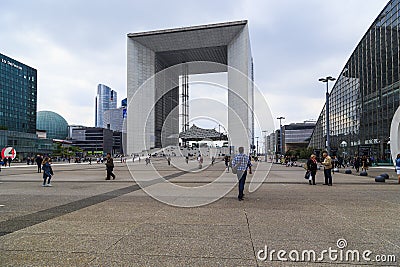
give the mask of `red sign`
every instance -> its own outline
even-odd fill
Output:
[[[3,148],[1,152],[1,158],[7,158],[12,157],[10,158],[15,159],[16,155],[16,150],[12,147],[5,147],[7,148]]]

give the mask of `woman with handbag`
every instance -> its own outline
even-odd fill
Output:
[[[316,155],[312,154],[307,162],[307,171],[309,174],[309,185],[316,185],[315,178],[318,166],[317,168],[317,166]],[[312,180],[312,184],[311,182]]]

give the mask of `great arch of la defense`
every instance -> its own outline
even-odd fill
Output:
[[[230,139],[230,144],[236,147],[243,146],[247,149],[254,143],[254,115],[253,111],[254,101],[253,68],[249,34],[247,21],[231,22],[136,33],[127,34],[127,88],[128,104],[127,127],[126,154],[136,153],[153,148],[159,148],[171,145],[178,145],[179,123],[179,113],[177,107],[179,103],[179,76],[204,73],[227,72],[228,79],[228,132]],[[194,65],[188,68],[183,68],[181,73],[176,71],[166,79],[154,79],[153,82],[148,82],[154,75],[175,65],[193,62],[214,62],[219,64],[211,65]],[[247,132],[247,139],[237,132],[244,128]],[[173,89],[164,94],[163,90],[168,87]],[[153,106],[149,114],[143,111]],[[141,91],[142,85],[146,83],[146,89]],[[162,135],[170,137],[162,141]]]

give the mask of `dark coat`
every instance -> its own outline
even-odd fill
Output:
[[[43,178],[51,177],[54,174],[51,166],[49,162],[47,162],[42,166],[43,174]]]
[[[316,160],[315,162],[310,158],[309,160],[308,158],[307,165],[307,170],[311,171],[316,172],[318,168]]]
[[[112,170],[114,167],[113,159],[110,157],[111,158],[107,158],[106,164],[106,168]]]

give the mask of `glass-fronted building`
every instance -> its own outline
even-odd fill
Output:
[[[37,83],[37,70],[0,53],[0,149],[4,147],[14,147],[17,152],[17,159],[22,160],[27,157],[31,157],[37,154],[51,154],[54,148],[52,141],[48,139],[40,139],[36,133]]]
[[[36,132],[36,116],[37,94],[37,70],[0,53],[0,129],[35,134]]]
[[[113,90],[109,87],[105,85],[101,84],[98,84],[97,93],[95,100],[95,127],[98,127],[103,128],[104,126],[104,112],[110,109],[116,109],[117,107],[117,92]]]
[[[46,137],[49,139],[54,139],[65,140],[68,136],[68,124],[66,120],[60,115],[54,112],[50,111],[41,111],[37,112],[37,129],[40,130],[45,130],[46,132]]]
[[[382,162],[388,161],[390,157],[390,127],[393,116],[400,103],[399,74],[400,12],[400,0],[391,0],[373,23],[356,48],[345,65],[331,91],[329,100],[331,148],[335,152],[342,153],[346,156],[363,155],[368,155]],[[326,121],[325,106],[321,113],[309,144],[309,146],[318,149],[326,149]]]

